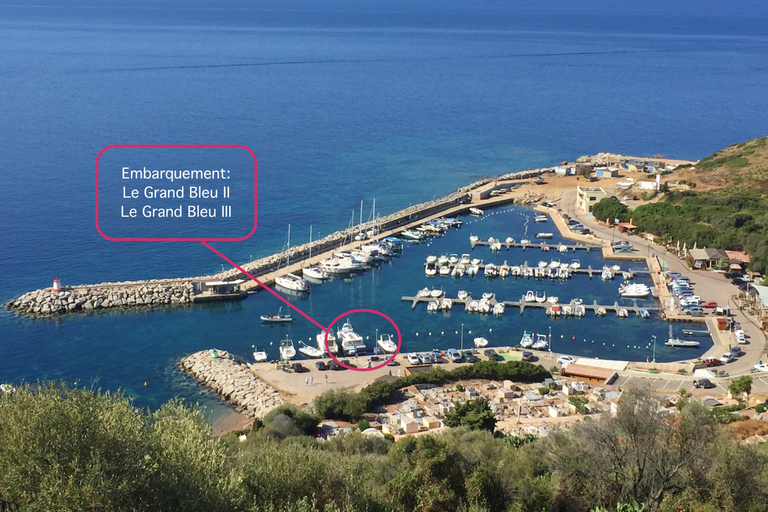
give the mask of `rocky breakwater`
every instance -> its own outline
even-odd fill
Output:
[[[192,303],[193,285],[188,281],[174,281],[172,282],[158,282],[111,284],[66,288],[60,290],[44,289],[29,292],[6,304],[7,308],[25,314],[43,316],[61,314],[78,311],[89,311],[101,309],[118,308],[149,307]]]
[[[181,369],[218,394],[225,400],[236,406],[237,410],[250,417],[261,418],[274,408],[284,403],[282,396],[274,389],[252,373],[248,364],[226,352],[221,350],[204,350],[182,358],[178,363]]]

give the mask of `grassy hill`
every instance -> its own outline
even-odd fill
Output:
[[[748,189],[756,189],[763,193],[768,193],[768,136],[732,145],[718,151],[703,159],[694,166],[680,170],[680,178],[697,183],[698,190],[731,189],[743,190]]]

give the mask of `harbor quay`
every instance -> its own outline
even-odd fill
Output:
[[[236,267],[214,275],[172,279],[160,279],[67,286],[63,286],[57,278],[51,287],[28,292],[6,304],[5,308],[25,315],[42,317],[72,313],[105,310],[187,306],[195,303],[225,300],[241,300],[262,288]],[[355,243],[347,243],[359,229],[370,230],[375,224],[382,227],[372,240],[382,239],[441,216],[460,214],[475,206],[493,207],[515,202],[519,204],[532,204],[541,197],[526,197],[492,196],[491,192],[502,187],[517,186],[534,177],[553,172],[552,167],[512,173],[493,179],[484,179],[463,187],[444,197],[412,206],[354,228],[336,232],[318,240],[291,248],[288,253],[292,264],[286,267],[279,266],[286,253],[277,253],[242,265],[241,268],[268,286],[273,285],[275,276],[291,272],[300,272],[303,265],[319,262],[335,252],[355,248]]]

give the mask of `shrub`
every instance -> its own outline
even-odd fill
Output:
[[[358,430],[363,431],[369,428],[370,426],[369,422],[365,419],[362,419],[358,422],[357,426]]]
[[[759,414],[763,413],[766,409],[764,405],[762,404],[757,404],[759,405],[755,406],[755,412]]]
[[[543,396],[549,394],[550,392],[550,388],[548,387],[540,387],[538,390],[540,394],[541,395]]]
[[[457,391],[462,392],[465,390],[464,386],[462,384],[458,383],[457,383],[455,387]]]

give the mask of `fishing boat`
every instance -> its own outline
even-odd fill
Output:
[[[293,359],[296,355],[296,351],[293,344],[292,340],[288,339],[281,341],[281,345],[279,349],[281,359],[285,360],[285,361]]]
[[[533,333],[529,333],[525,330],[524,333],[522,337],[520,342],[520,346],[524,348],[529,348],[533,345],[534,341],[533,338],[534,334]]]
[[[475,207],[469,209],[469,213],[475,216],[482,216],[484,212],[480,209]]]
[[[386,353],[394,353],[397,349],[397,345],[390,334],[381,334],[377,340],[377,345]]]
[[[534,292],[529,290],[526,293],[523,300],[526,302],[532,302],[536,301],[535,295]]]
[[[263,323],[283,323],[292,322],[292,317],[290,314],[284,315],[281,312],[283,307],[279,308],[279,309],[277,314],[273,315],[272,314],[266,315],[261,315],[260,318]]]
[[[537,291],[535,295],[535,301],[539,303],[544,303],[546,300],[546,293],[542,291]]]
[[[531,347],[532,349],[539,350],[543,350],[547,349],[548,345],[547,336],[546,334],[537,334],[537,338]]]
[[[487,339],[483,337],[478,337],[474,338],[474,343],[476,347],[481,348],[488,346],[488,342],[489,343]]]
[[[362,336],[354,332],[353,328],[348,318],[340,330],[337,333],[337,339],[341,341],[341,347],[344,353],[348,355],[357,354],[363,354],[367,351]]]
[[[549,239],[553,238],[554,234],[550,232],[541,232],[539,233],[538,233],[534,236],[538,239]]]
[[[329,331],[327,337],[327,350],[325,341],[326,333],[322,331],[316,335],[316,339],[318,347],[320,350],[334,354],[338,353],[338,348],[335,335]]]
[[[266,362],[268,358],[267,354],[264,348],[262,347],[256,347],[252,344],[253,352],[253,357],[256,362]]]
[[[301,341],[299,341],[300,348],[298,350],[300,353],[309,358],[319,358],[324,356],[325,351],[315,347],[305,344]]]

